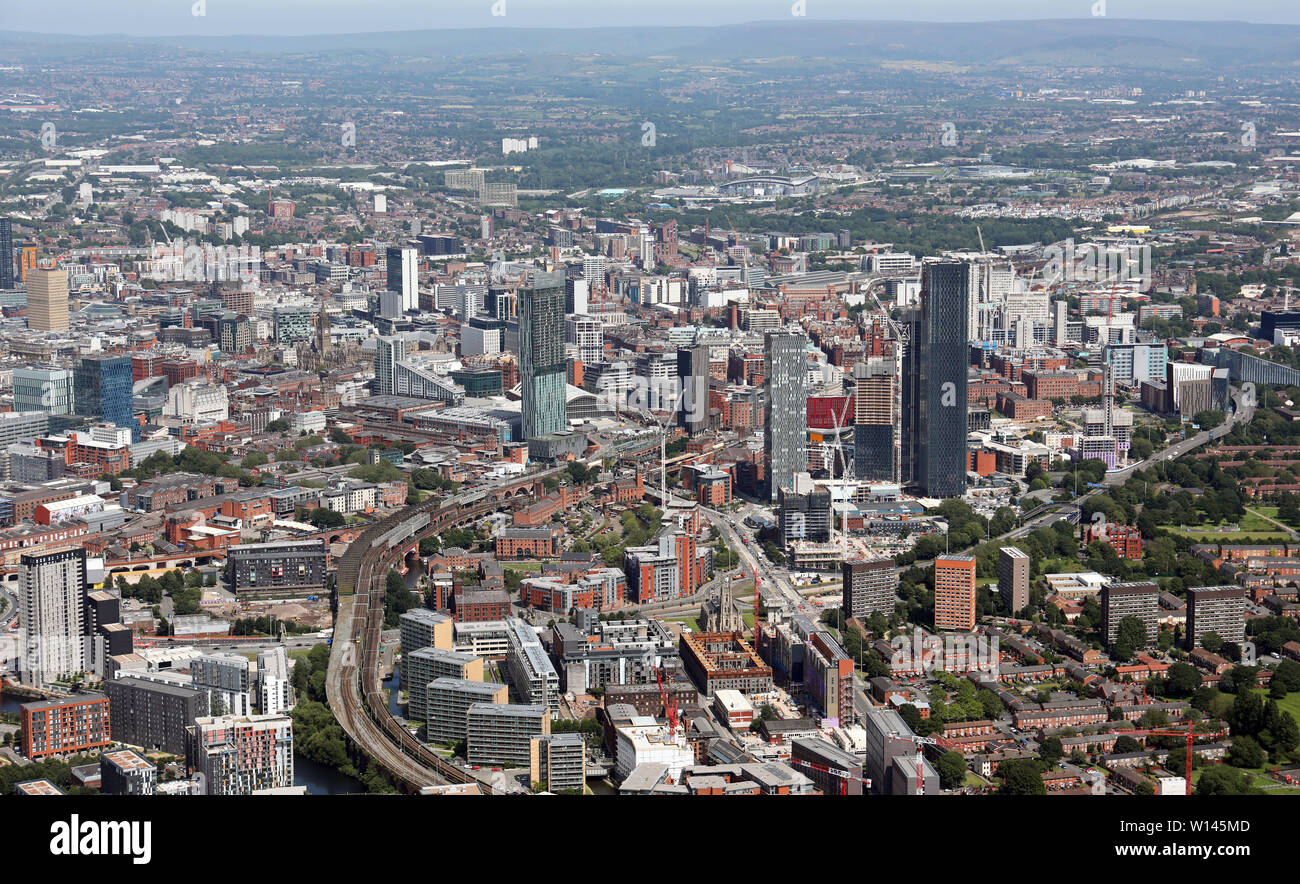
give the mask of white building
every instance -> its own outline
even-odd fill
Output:
[[[652,763],[665,765],[668,769],[668,776],[675,782],[680,779],[683,769],[694,764],[694,753],[686,747],[680,726],[676,738],[670,738],[668,727],[657,724],[652,717],[636,717],[631,725],[618,728],[616,732],[616,779],[623,780],[640,764]]]

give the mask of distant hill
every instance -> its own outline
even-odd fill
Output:
[[[763,22],[713,27],[550,29],[498,28],[380,32],[349,35],[184,37],[145,38],[109,35],[92,37],[0,32],[0,46],[42,47],[43,51],[144,49],[160,45],[210,51],[266,53],[382,52],[408,56],[479,57],[524,54],[590,55],[594,52],[640,58],[662,54],[684,61],[785,57],[852,59],[866,64],[890,61],[944,61],[969,65],[1000,64],[1116,65],[1137,69],[1208,68],[1223,71],[1263,67],[1293,70],[1300,64],[1300,26],[1233,22],[1179,22],[1130,20],[1108,17],[1059,20],[965,23],[847,22]]]

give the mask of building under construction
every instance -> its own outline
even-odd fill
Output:
[[[685,671],[700,689],[703,696],[711,700],[718,689],[734,689],[746,694],[770,692],[773,688],[772,672],[739,631],[727,632],[707,632],[682,634],[679,647]]]

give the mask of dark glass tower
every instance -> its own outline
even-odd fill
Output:
[[[904,416],[903,451],[905,481],[918,487],[923,495],[938,498],[957,497],[965,494],[968,465],[967,442],[967,355],[970,291],[975,282],[975,265],[962,261],[928,262],[923,269],[922,301],[919,309],[913,310],[908,318],[910,338],[906,346],[903,385]]]
[[[522,425],[524,438],[529,439],[557,432],[567,427],[566,402],[565,299],[563,272],[536,272],[519,292],[519,331]]]
[[[765,341],[765,366],[767,397],[766,425],[764,435],[768,497],[775,501],[780,489],[792,489],[795,473],[807,471],[807,419],[806,414],[807,386],[806,337],[803,333],[768,332]]]
[[[15,277],[14,254],[12,234],[12,225],[10,217],[0,217],[0,290],[9,290],[15,288]]]
[[[677,374],[680,391],[678,414],[678,425],[692,436],[702,433],[708,427],[709,393],[709,348],[704,345],[688,348],[680,348],[677,353]]]
[[[74,374],[74,410],[76,414],[88,417],[97,417],[116,426],[132,429],[134,439],[138,434],[138,428],[133,418],[132,372],[130,358],[125,356],[105,356],[82,356],[76,367]]]

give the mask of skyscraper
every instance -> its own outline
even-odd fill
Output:
[[[386,249],[387,290],[402,294],[402,310],[415,310],[419,309],[418,298],[418,264],[417,249],[410,247],[391,246]]]
[[[896,356],[876,356],[854,366],[845,380],[845,393],[854,396],[854,412],[851,416],[855,479],[871,481],[898,482],[898,446],[895,437],[898,424],[898,374]]]
[[[54,330],[64,330],[68,328],[68,284],[66,271],[58,267],[48,268],[37,268],[28,272],[26,281],[28,294],[27,316],[29,329],[45,331]]]
[[[405,342],[402,338],[380,336],[377,340],[376,353],[374,367],[377,384],[376,389],[377,395],[392,395],[395,389],[396,364],[406,356]]]
[[[903,479],[929,497],[959,497],[965,493],[967,472],[967,388],[969,287],[974,279],[967,261],[943,261],[928,263],[923,268],[922,304],[908,315],[910,334],[905,351],[903,385],[904,416],[903,435]]]
[[[119,427],[132,429],[133,437],[138,431],[138,426],[133,419],[133,404],[131,359],[125,356],[83,356],[78,362],[74,374],[74,411],[77,415],[100,418]]]
[[[42,685],[86,671],[85,631],[86,551],[80,546],[20,556],[18,590],[22,644],[19,665],[22,684]]]
[[[807,423],[806,406],[807,392],[806,336],[799,332],[768,332],[765,338],[765,384],[767,396],[765,437],[764,442],[769,499],[776,500],[779,488],[792,488],[795,474],[807,470]]]
[[[9,290],[15,288],[14,252],[12,234],[12,223],[10,217],[0,217],[0,290]]]
[[[566,409],[565,305],[564,276],[562,272],[534,272],[527,284],[519,289],[519,339],[523,437],[528,439],[557,432],[567,427]]]
[[[704,431],[708,425],[709,389],[709,350],[707,346],[698,345],[690,348],[680,348],[677,353],[677,378],[680,391],[678,407],[678,425],[692,436]]]

